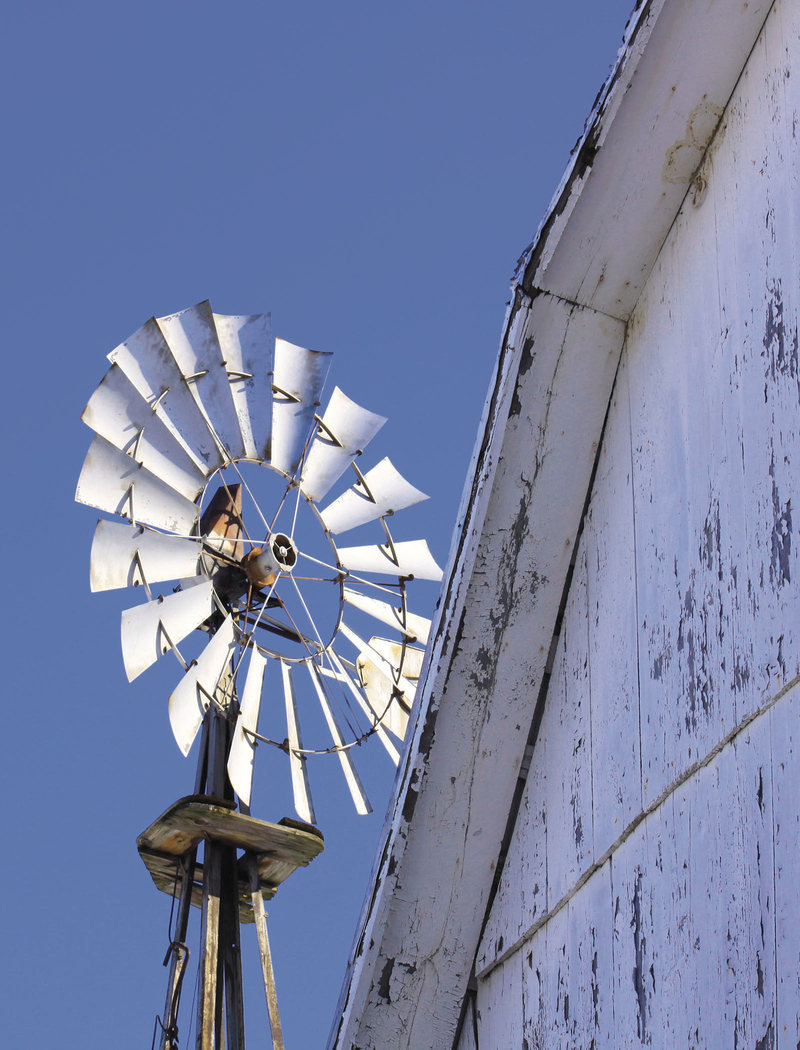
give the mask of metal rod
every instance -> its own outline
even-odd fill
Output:
[[[284,1050],[284,1046],[274,979],[264,906],[256,857],[253,853],[247,853],[248,870],[253,910],[259,946],[272,1041],[274,1050]]]
[[[226,846],[223,856],[223,873],[221,915],[222,927],[220,937],[224,968],[225,1009],[227,1050],[245,1050],[245,1039],[238,894],[238,875],[236,863],[236,849]]]
[[[210,718],[209,735],[210,733],[207,785],[207,793],[220,798],[225,797],[227,746],[227,723],[216,708],[209,707]],[[220,689],[225,684],[221,680]]]
[[[220,915],[220,904],[222,885],[222,857],[224,846],[207,838],[204,848],[204,861],[201,928],[200,981],[197,1021],[197,1050],[220,1050],[222,999],[218,996]],[[207,793],[222,798],[225,792],[227,747],[227,723],[214,708],[209,708],[208,721],[209,752],[206,781]]]
[[[203,720],[200,753],[199,751],[194,791],[195,795],[203,794],[208,773],[209,743],[209,725],[211,717],[208,713]]]
[[[183,872],[176,925],[168,955],[170,963],[166,1001],[162,1024],[160,1050],[176,1050],[178,1033],[177,1019],[180,1002],[180,992],[185,965],[189,954],[186,942],[197,855],[196,847],[182,857]],[[202,794],[208,767],[209,729],[209,717],[203,721],[201,741],[195,781],[194,794]]]
[[[178,1029],[177,1018],[180,1001],[180,991],[189,951],[185,943],[193,888],[197,849],[195,848],[185,855],[182,861],[184,867],[176,928],[169,951],[170,963],[167,996],[165,1006],[162,1029],[161,1050],[174,1050],[177,1046]]]

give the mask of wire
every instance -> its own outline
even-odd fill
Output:
[[[168,926],[168,932],[170,943],[174,942],[174,937],[173,920],[175,905],[177,888],[180,868],[180,865],[176,863],[175,877],[173,887]]]

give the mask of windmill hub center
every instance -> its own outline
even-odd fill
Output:
[[[265,547],[254,547],[242,559],[242,565],[250,582],[258,586],[271,586],[280,574],[289,574],[297,563],[298,549],[292,538],[283,533],[275,533],[270,538]]]
[[[282,533],[273,535],[270,545],[272,552],[282,571],[286,572],[290,572],[296,564],[298,551],[294,541],[288,536]]]

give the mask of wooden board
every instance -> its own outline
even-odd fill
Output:
[[[642,807],[636,579],[636,549],[633,495],[633,469],[630,438],[629,365],[626,356],[621,363],[610,406],[604,441],[583,537],[587,561],[589,656],[591,699],[592,815],[596,858],[603,856]]]
[[[176,880],[180,858],[203,840],[208,839],[251,851],[256,855],[263,896],[266,900],[274,896],[279,885],[300,866],[305,866],[324,850],[323,837],[317,828],[289,818],[278,824],[268,823],[238,812],[234,803],[208,796],[190,796],[178,801],[160,816],[137,840],[137,848],[157,887],[171,895],[180,896],[180,879]],[[240,862],[239,881],[240,921],[253,922],[248,872]],[[196,864],[192,903],[200,907],[203,872],[201,864]]]
[[[596,108],[542,230],[542,241],[528,249],[524,288],[541,288],[614,316],[629,317],[670,226],[732,91],[731,70],[741,71],[771,5],[771,0],[731,4],[714,0],[692,5],[653,0],[635,6],[620,55],[629,60],[615,70],[598,98]],[[632,254],[640,265],[631,268]],[[644,128],[650,141],[641,141]]]
[[[580,545],[544,711],[506,864],[513,876],[502,881],[478,951],[478,971],[506,949],[548,909],[552,909],[599,856],[607,850],[641,808],[636,612],[632,483],[627,377],[623,368],[616,384],[595,490]]]
[[[522,1045],[523,1016],[523,978],[521,957],[517,956],[494,974],[490,980],[489,994],[480,993],[477,1005],[478,1017],[478,1050],[482,1047],[518,1047]]]
[[[141,847],[139,853],[157,888],[175,898],[179,898],[181,890],[179,858],[171,854],[160,853]],[[243,865],[239,863],[238,894],[239,921],[243,923],[253,923],[254,919],[247,873]],[[202,891],[203,865],[196,862],[191,898],[191,904],[196,907],[202,907]],[[263,899],[268,900],[275,896],[277,887],[262,880],[261,889]]]
[[[773,708],[771,723],[772,775],[772,806],[774,823],[775,929],[775,970],[777,977],[776,1031],[776,1044],[796,1047],[800,1042],[800,927],[796,913],[798,874],[798,858],[800,854],[800,811],[797,800],[800,777],[800,721],[796,708],[800,701],[800,696],[796,695]]]
[[[796,920],[796,853],[800,830],[796,785],[798,769],[794,743],[800,732],[800,684],[764,712],[654,809],[603,865],[512,954],[478,980],[479,1045],[486,1034],[488,1046],[520,1045],[506,1041],[520,1016],[529,1046],[559,1047],[629,1045],[692,1046],[699,1050],[716,1050],[723,1046],[795,1046],[798,1023],[798,961],[800,949]],[[773,829],[783,828],[785,817],[788,828],[773,841]],[[521,1007],[517,999],[519,973],[523,981]]]
[[[236,811],[233,804],[217,798],[210,801],[205,796],[190,796],[176,802],[137,838],[137,846],[177,856],[181,855],[204,839],[210,839],[258,854],[261,878],[277,885],[298,867],[309,864],[324,848],[322,834],[315,828],[295,820],[288,824],[271,824]]]
[[[547,737],[546,748],[550,755],[558,754],[564,764],[558,775],[547,777],[547,885],[548,907],[553,907],[570,889],[580,875],[594,861],[594,845],[592,799],[592,734],[590,696],[587,572],[585,550],[581,544],[564,617],[540,737]],[[526,853],[534,852],[537,844],[529,839],[526,845]],[[571,655],[569,661],[564,657],[568,649]]]

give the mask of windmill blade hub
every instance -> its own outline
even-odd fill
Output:
[[[259,588],[272,586],[276,581],[280,568],[269,547],[265,549],[261,547],[255,547],[242,558],[242,566],[249,582]]]

